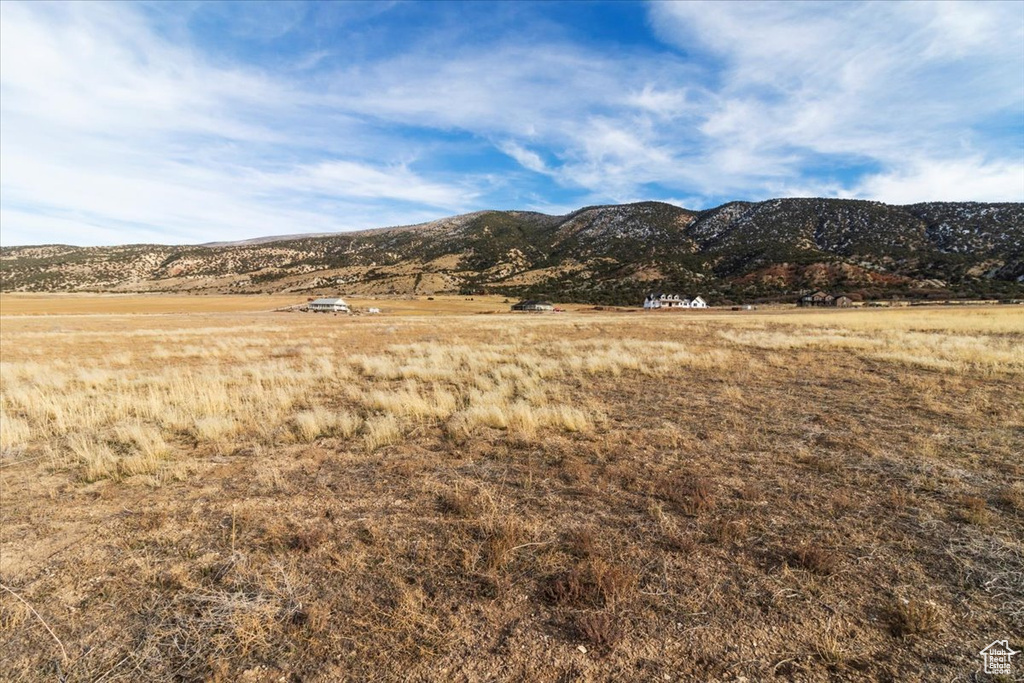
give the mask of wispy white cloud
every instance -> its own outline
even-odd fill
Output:
[[[642,111],[649,112],[663,118],[677,118],[687,113],[692,114],[695,107],[694,103],[690,101],[687,94],[688,88],[682,87],[662,89],[647,83],[639,93],[631,93],[626,100],[628,104],[637,108]]]
[[[539,154],[514,141],[506,141],[499,144],[500,150],[512,158],[523,167],[529,170],[540,173],[550,173],[547,165]]]
[[[873,199],[896,204],[905,204],[926,201],[984,201],[999,202],[1014,198],[1021,199],[1024,194],[1024,163],[1012,160],[986,161],[979,158],[950,160],[916,160],[883,173],[870,175],[862,179],[847,195],[852,197]]]
[[[215,66],[185,47],[171,44],[157,35],[141,15],[122,5],[31,5],[3,3],[0,42],[0,99],[3,148],[0,158],[0,191],[4,207],[1,238],[4,244],[59,240],[86,243],[143,239],[172,242],[252,237],[258,234],[355,229],[428,218],[464,210],[477,193],[472,177],[453,182],[424,178],[401,160],[376,157],[395,152],[394,145],[369,133],[322,94],[250,68]]]
[[[253,192],[265,191],[271,188],[284,192],[290,191],[319,193],[323,195],[335,195],[343,197],[372,199],[383,198],[421,204],[426,206],[463,208],[480,193],[471,184],[461,188],[458,184],[446,184],[426,180],[403,165],[382,167],[342,160],[333,160],[291,168],[279,173],[261,173],[252,175],[247,179],[254,184]]]
[[[270,28],[242,5],[194,6],[0,2],[0,193],[3,203],[2,242],[37,241],[40,234],[80,243],[115,240],[192,241],[244,238],[269,233],[340,230],[419,221],[451,213],[495,207],[560,207],[657,197],[679,197],[702,204],[794,194],[862,197],[905,202],[928,199],[1023,200],[1024,3],[651,3],[648,22],[662,42],[613,48],[550,28],[475,36],[473,27],[442,21],[424,39],[374,47],[369,37],[350,51],[344,42],[299,35],[312,13],[329,10],[351,23],[363,14],[419,11],[415,5],[292,5],[256,9],[278,13]],[[295,49],[267,61],[261,52],[219,50],[192,34],[196,16],[241,11],[241,19],[213,17],[231,29],[222,39],[267,47],[289,40]],[[499,174],[485,159],[500,152],[524,170]],[[543,4],[522,11],[543,14]]]
[[[969,168],[980,155],[994,159],[991,167],[978,168],[987,177],[1021,161],[1021,149],[1005,149],[1005,138],[987,135],[984,129],[991,117],[1003,116],[1019,123],[1024,114],[1024,4],[1020,3],[658,3],[651,5],[652,24],[665,41],[688,51],[706,54],[719,63],[719,86],[700,126],[711,168],[730,168],[741,185],[756,188],[758,175],[805,174],[817,155],[842,156],[880,165],[885,170],[876,177],[903,178],[903,197],[915,188],[934,200],[936,192],[924,183],[929,168]],[[983,196],[1012,200],[1024,199],[1024,186],[1000,183],[986,189]],[[728,161],[730,157],[743,160],[750,174]],[[823,176],[820,186],[835,187],[834,181]],[[873,184],[859,183],[860,192],[870,192]],[[910,179],[913,173],[921,173],[920,182]]]

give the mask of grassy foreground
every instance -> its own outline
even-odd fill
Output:
[[[1024,316],[1019,308],[710,314],[570,313],[547,316],[345,317],[261,313],[4,317],[0,326],[0,671],[10,680],[303,680],[540,681],[802,679],[928,680],[981,677],[979,650],[999,637],[1021,650],[1024,622]]]

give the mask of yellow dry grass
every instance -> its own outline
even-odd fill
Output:
[[[149,315],[5,315],[0,321],[0,577],[20,597],[0,596],[4,674],[17,681],[48,678],[58,669],[69,680],[168,679],[450,680],[469,670],[483,680],[655,680],[789,677],[807,680],[956,677],[1001,624],[1022,626],[1022,490],[1024,438],[1024,316],[1018,307],[979,309],[643,313],[575,312],[551,316],[481,315],[343,317],[237,311]],[[933,604],[927,630],[907,628],[906,604]],[[39,619],[45,619],[68,653],[64,657]]]
[[[338,296],[337,292],[303,293],[291,295],[282,294],[253,296],[234,295],[134,294],[24,293],[0,293],[0,316],[63,315],[145,315],[231,313],[236,312],[264,312],[299,305],[316,296]],[[341,295],[354,310],[365,311],[371,307],[380,308],[384,316],[424,316],[503,312],[509,309],[508,299],[500,296],[467,296],[445,295],[408,297],[404,296],[387,296],[381,297]]]

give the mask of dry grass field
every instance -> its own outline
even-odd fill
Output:
[[[1024,310],[1010,308],[663,314],[580,312],[551,315],[463,315],[354,318],[258,312],[145,315],[13,315],[9,298],[0,326],[0,585],[0,670],[6,680],[365,681],[985,680],[978,651],[997,637],[1022,645],[1024,625]]]
[[[22,293],[0,294],[0,316],[47,315],[81,315],[192,314],[246,312],[265,312],[300,304],[313,297],[307,294],[246,296],[216,295],[152,294],[148,295],[55,293],[38,294]],[[354,310],[364,311],[370,307],[380,308],[384,314],[406,316],[413,315],[428,316],[507,311],[509,307],[506,297],[438,295],[434,297],[344,297]]]

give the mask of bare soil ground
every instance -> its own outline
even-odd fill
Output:
[[[391,316],[354,318],[257,312],[147,315],[10,315],[6,297],[0,325],[0,670],[8,680],[434,681],[985,680],[978,651],[997,637],[1022,650],[1024,618],[1024,316],[1018,308],[727,313]]]

